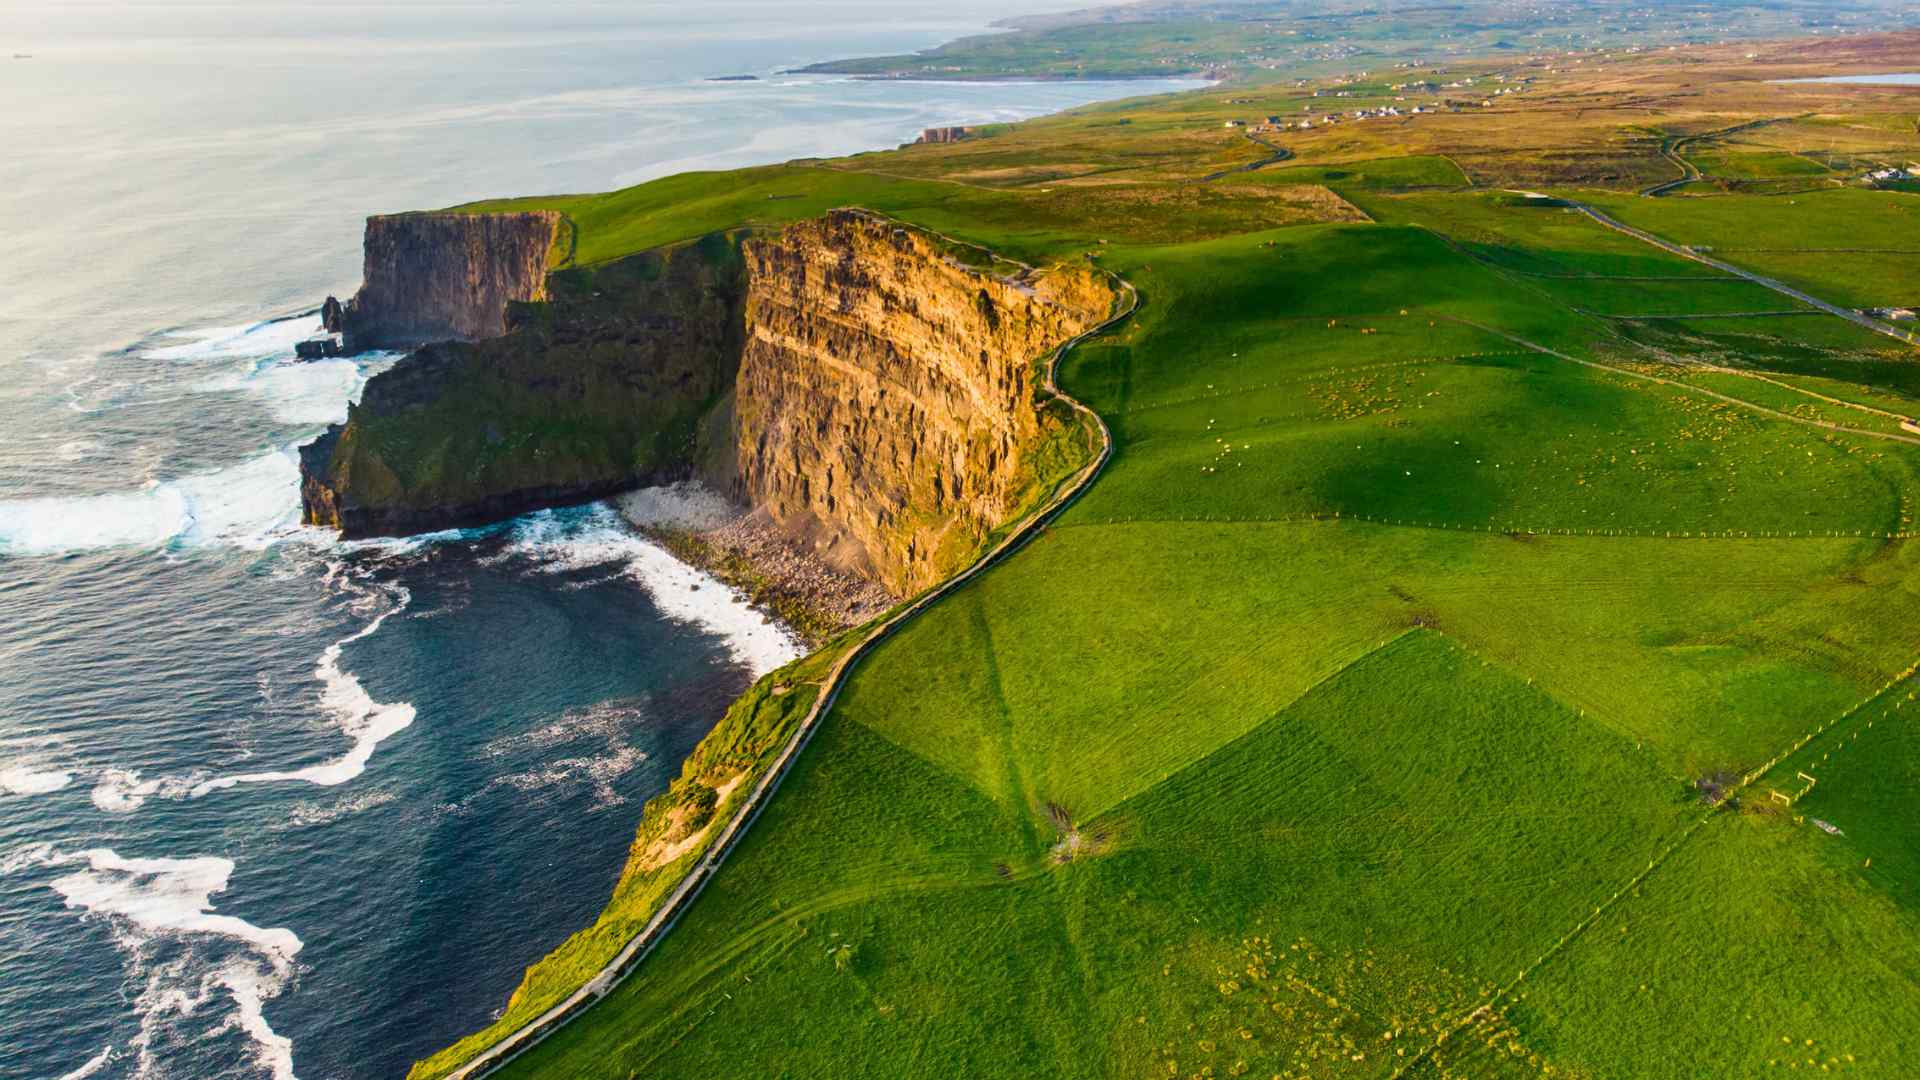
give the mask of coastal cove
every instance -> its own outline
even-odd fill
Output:
[[[998,13],[932,5],[873,31],[869,4],[793,13],[777,4],[717,4],[695,19],[649,4],[622,27],[589,10],[537,27],[477,14],[457,43],[408,13],[364,17],[354,32],[300,40],[270,13],[246,13],[228,26],[176,23],[159,48],[133,44],[155,16],[131,7],[118,31],[79,33],[54,6],[28,12],[22,62],[0,70],[10,93],[59,105],[0,120],[18,155],[1,167],[0,217],[21,251],[0,273],[0,356],[12,378],[0,411],[0,601],[0,947],[26,960],[0,969],[0,1074],[45,1077],[387,1077],[488,1022],[528,965],[596,917],[626,860],[641,811],[753,680],[800,654],[790,635],[713,578],[674,559],[607,502],[536,512],[495,524],[410,538],[343,542],[300,524],[297,452],[401,357],[394,351],[296,364],[293,347],[318,329],[313,305],[359,281],[362,217],[513,192],[600,190],[675,172],[890,147],[931,126],[1008,122],[1104,99],[1192,87],[1194,82],[887,84],[778,72],[835,56],[925,47],[977,29]],[[125,229],[73,230],[56,223],[82,209],[124,221]],[[759,80],[708,83],[743,69]]]

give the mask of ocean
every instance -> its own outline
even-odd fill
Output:
[[[0,10],[0,203],[0,464],[0,1078],[387,1078],[495,1015],[525,967],[594,917],[616,878],[643,805],[750,680],[798,654],[780,627],[636,535],[607,504],[530,515],[489,528],[351,545],[299,525],[294,448],[333,422],[392,355],[297,364],[291,346],[314,328],[317,300],[356,287],[363,216],[508,194],[609,189],[660,175],[893,145],[926,126],[1007,120],[1193,83],[911,84],[784,76],[780,70],[820,59],[924,48],[1035,5],[987,2],[415,4],[28,2]]]

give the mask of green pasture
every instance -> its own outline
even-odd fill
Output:
[[[1116,224],[1099,260],[1138,285],[1143,305],[1133,320],[1069,355],[1061,382],[1108,421],[1116,453],[1092,489],[1018,554],[931,608],[863,660],[788,781],[698,903],[631,980],[506,1070],[508,1076],[1159,1076],[1163,1077],[1746,1076],[1797,1067],[1896,1077],[1920,1055],[1920,928],[1910,672],[1920,651],[1920,542],[1888,536],[1911,529],[1919,447],[1821,427],[1854,411],[1803,391],[1898,412],[1914,399],[1900,359],[1827,317],[1624,321],[1579,312],[1661,300],[1683,315],[1745,308],[1733,284],[1563,211],[1485,193],[1380,197],[1390,223],[1235,229],[1224,215],[1175,242]],[[858,201],[1021,256],[1074,254],[1106,223],[1085,207],[1048,220],[1019,194],[792,167],[578,204],[583,249],[602,252],[754,212],[804,212],[765,193],[803,189],[817,207]],[[1750,368],[1785,384],[1683,368],[1688,355],[1720,364],[1751,352]],[[1696,785],[1718,777],[1738,798],[1716,808]]]
[[[1716,148],[1707,150],[1687,152],[1686,157],[1707,176],[1718,178],[1767,180],[1829,175],[1830,171],[1824,164],[1812,157],[1779,150],[1741,150]]]
[[[1270,168],[1259,173],[1260,182],[1277,184],[1306,183],[1371,192],[1386,192],[1428,188],[1459,188],[1469,186],[1469,180],[1452,161],[1440,156],[1405,156],[1328,165],[1315,164]]]
[[[1589,201],[1619,219],[1674,242],[1709,249],[1716,258],[1771,277],[1834,303],[1852,306],[1888,306],[1920,301],[1920,201],[1904,193],[1845,188],[1784,195],[1675,196],[1649,199],[1594,193]]]
[[[1542,279],[1645,278],[1724,278],[1722,272],[1665,252],[1597,224],[1588,217],[1549,198],[1532,199],[1509,192],[1405,195],[1368,204],[1377,220],[1425,227],[1448,239],[1466,253],[1488,265],[1520,275]]]

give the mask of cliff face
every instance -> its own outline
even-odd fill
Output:
[[[699,426],[730,388],[741,346],[743,286],[737,241],[718,234],[699,242],[637,256],[601,267],[558,272],[548,281],[546,303],[511,305],[507,319],[511,332],[486,341],[429,344],[370,381],[345,422],[302,450],[304,518],[308,523],[338,528],[347,537],[402,534],[490,522],[534,509],[589,500],[640,485],[683,477],[690,471]]]
[[[941,241],[860,212],[844,211],[743,242],[722,235],[598,267],[552,274],[538,303],[509,303],[504,337],[428,345],[369,383],[347,421],[301,452],[306,519],[355,536],[403,533],[474,524],[697,472],[828,561],[904,595],[936,582],[970,558],[988,534],[1081,457],[1084,433],[1065,411],[1045,408],[1036,391],[1041,357],[1107,316],[1116,298],[1104,279],[1083,268],[999,277],[962,265]],[[370,280],[358,298],[418,294],[437,320],[472,290]],[[439,273],[472,263],[463,246],[487,231],[445,224],[451,254],[407,256]],[[405,261],[374,255],[371,224],[368,262],[390,275]],[[394,309],[393,325],[431,322]]]
[[[1059,270],[1011,281],[962,266],[928,235],[857,212],[840,211],[747,243],[746,345],[738,373],[731,425],[735,454],[721,475],[707,474],[834,564],[864,574],[903,596],[938,581],[970,557],[989,532],[1017,511],[1036,481],[1036,451],[1059,425],[1036,402],[1037,360],[1107,316],[1115,298],[1104,280],[1084,270]]]
[[[419,213],[369,217],[365,231],[363,285],[337,319],[347,351],[410,347],[438,341],[473,341],[499,336],[507,331],[506,314],[510,303],[544,299],[550,253],[566,224],[560,214],[549,211],[500,214]]]

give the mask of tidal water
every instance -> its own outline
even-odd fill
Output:
[[[898,84],[780,76],[780,69],[832,57],[927,47],[1034,4],[1003,2],[388,4],[13,2],[0,14],[0,637],[0,1078],[385,1078],[491,1017],[528,964],[592,919],[616,877],[641,808],[743,687],[797,651],[778,627],[637,536],[604,504],[413,540],[345,545],[299,525],[293,449],[334,419],[393,355],[299,364],[291,356],[318,299],[356,286],[363,216],[505,194],[606,189],[664,174],[893,145],[928,125],[1013,119],[1180,84]]]

